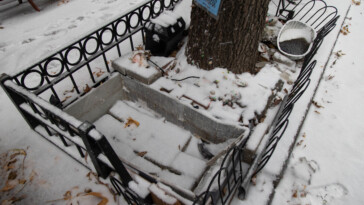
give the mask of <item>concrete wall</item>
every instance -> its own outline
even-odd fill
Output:
[[[83,121],[86,120],[92,123],[106,113],[117,100],[142,101],[151,109],[162,115],[169,121],[192,132],[194,134],[208,141],[215,143],[223,142],[228,139],[235,138],[239,136],[243,133],[243,129],[237,126],[222,123],[215,119],[207,117],[188,105],[182,104],[177,99],[150,88],[148,86],[128,77],[118,74],[114,74],[111,78],[97,88],[88,93],[83,97],[75,102],[66,109],[66,112]]]

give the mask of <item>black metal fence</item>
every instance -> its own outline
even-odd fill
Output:
[[[31,128],[48,140],[68,153],[72,157],[88,168],[95,169],[100,176],[108,177],[111,171],[115,171],[120,176],[111,176],[110,180],[117,193],[123,196],[129,204],[147,204],[148,202],[141,198],[128,188],[128,184],[132,179],[125,167],[113,150],[106,138],[95,129],[93,125],[87,122],[82,122],[65,113],[61,110],[78,98],[108,79],[109,75],[113,70],[110,65],[111,60],[133,50],[140,44],[144,44],[144,35],[143,26],[152,18],[160,14],[163,10],[174,6],[179,0],[151,0],[108,24],[46,58],[14,76],[1,75],[1,85]],[[275,150],[289,123],[289,117],[295,104],[306,90],[310,82],[310,76],[316,64],[316,60],[312,61],[324,38],[335,26],[338,18],[336,7],[327,6],[325,2],[318,0],[314,0],[306,2],[301,1],[279,0],[276,15],[287,20],[292,18],[308,23],[319,31],[311,51],[304,60],[303,67],[290,93],[283,101],[274,121],[269,139],[263,151],[255,157],[254,162],[246,173],[242,170],[243,152],[253,128],[251,127],[247,137],[235,146],[229,149],[224,157],[219,170],[213,176],[206,190],[195,198],[194,204],[227,204],[238,189],[244,195],[248,187],[251,177],[261,171],[268,162]],[[155,179],[137,169],[132,171],[155,183]],[[63,93],[72,89],[74,94],[70,99]],[[87,164],[87,158],[91,159],[93,165]],[[65,90],[65,84],[72,85]]]
[[[124,54],[136,49],[137,46],[144,44],[144,35],[143,26],[152,18],[157,16],[165,10],[174,6],[180,0],[151,0],[144,4],[100,28],[86,36],[42,60],[30,67],[12,77],[14,82],[48,101],[52,95],[53,102],[59,102],[59,106],[63,108],[85,93],[91,88],[96,87],[108,77],[107,73],[112,72],[111,63],[112,60]],[[70,85],[67,90],[72,90],[76,94],[71,98],[66,99],[64,85]]]
[[[284,134],[289,124],[289,117],[296,103],[307,89],[310,83],[310,76],[317,62],[316,60],[312,61],[318,50],[322,44],[326,35],[331,32],[334,28],[339,17],[335,7],[329,6],[324,2],[320,0],[312,0],[307,2],[299,1],[292,1],[280,0],[277,4],[277,16],[286,20],[297,20],[302,21],[317,29],[317,36],[313,44],[312,49],[309,54],[305,57],[301,71],[295,82],[293,87],[289,94],[284,98],[272,124],[272,129],[270,133],[269,138],[262,152],[257,155],[249,170],[244,173],[242,169],[235,169],[241,167],[242,162],[242,156],[243,150],[250,135],[244,141],[229,149],[220,168],[213,177],[209,185],[207,190],[197,197],[194,204],[228,204],[231,196],[237,189],[241,198],[245,197],[251,178],[259,173],[269,161],[275,150],[281,138]],[[234,169],[234,174],[231,173]],[[288,10],[289,12],[284,15]]]
[[[313,43],[312,49],[309,54],[305,56],[302,68],[299,75],[296,80],[292,89],[288,95],[284,99],[281,104],[281,106],[272,124],[274,128],[267,143],[265,150],[262,153],[261,160],[258,164],[255,174],[262,170],[268,162],[274,151],[279,141],[283,135],[289,123],[289,117],[293,109],[295,104],[307,89],[310,83],[310,76],[317,62],[317,61],[313,59],[327,34],[331,32],[335,27],[338,19],[337,12],[336,8],[335,15],[323,26],[319,30],[315,39]],[[311,3],[316,1],[314,0],[307,3],[302,7],[304,8]],[[319,22],[317,18],[316,21],[313,23]],[[313,16],[314,16],[318,13],[314,13]],[[312,17],[307,18],[312,20]],[[302,11],[301,8],[298,13]],[[326,4],[325,2],[325,6],[328,7]],[[324,17],[325,19],[328,17]],[[319,26],[320,24],[316,25]]]

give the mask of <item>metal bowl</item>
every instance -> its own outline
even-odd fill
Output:
[[[314,29],[308,25],[300,21],[290,20],[282,27],[278,35],[277,42],[278,47],[279,51],[288,57],[293,60],[298,60],[304,58],[311,50],[313,42],[316,36],[316,33]]]

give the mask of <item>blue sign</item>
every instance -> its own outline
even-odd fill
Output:
[[[205,10],[211,15],[215,18],[217,19],[219,10],[220,9],[221,1],[223,0],[195,0],[195,3],[200,7]]]

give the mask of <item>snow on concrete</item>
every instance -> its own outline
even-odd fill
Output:
[[[126,101],[119,101],[109,110],[109,114],[104,115],[95,122],[96,129],[103,133],[110,142],[117,154],[128,162],[138,167],[147,172],[163,179],[171,183],[184,188],[190,189],[206,168],[206,161],[202,156],[190,155],[182,150],[185,146],[190,147],[196,147],[191,149],[196,149],[198,141],[194,140],[193,142],[189,141],[192,136],[190,132],[178,127],[159,116],[151,110],[145,108],[138,103]]]

